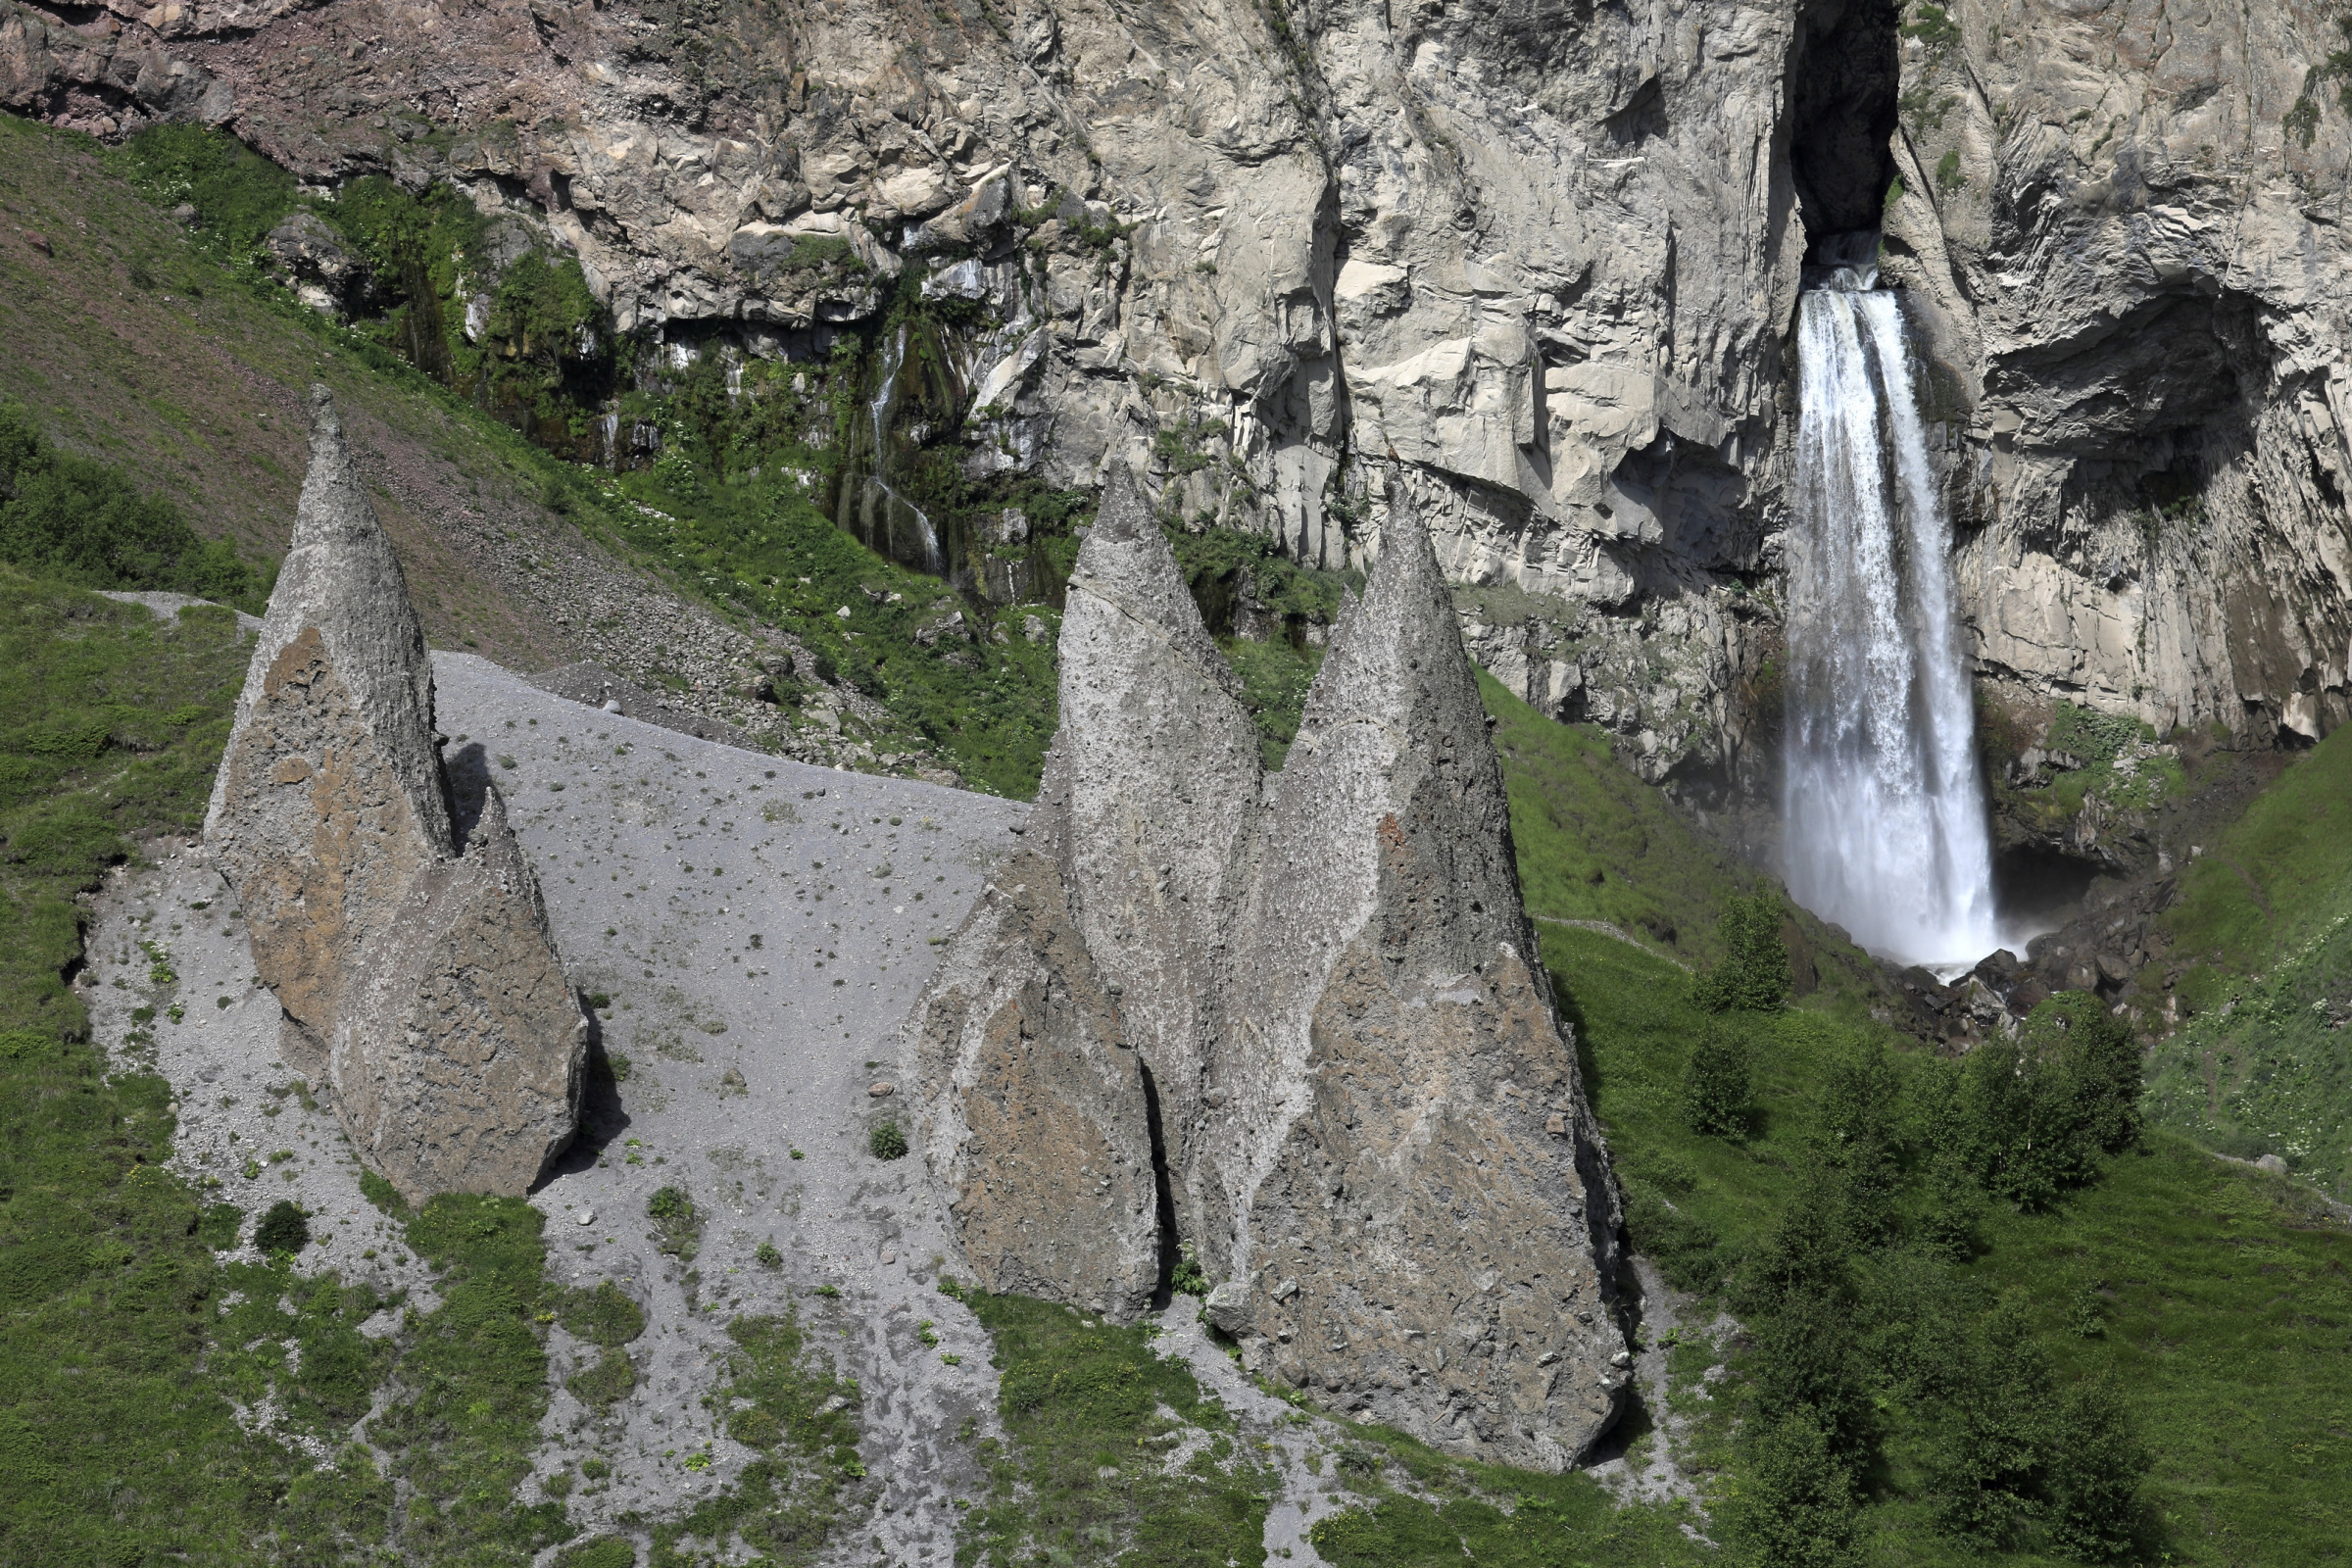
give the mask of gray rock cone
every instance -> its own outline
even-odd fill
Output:
[[[575,1130],[587,1023],[563,977],[536,882],[492,789],[466,847],[454,842],[450,794],[433,732],[431,668],[400,567],[353,467],[330,397],[314,387],[313,456],[291,547],[274,589],[208,810],[205,839],[244,906],[258,969],[285,1010],[288,1059],[329,1095],[363,1158],[415,1201],[446,1190],[521,1194]]]
[[[1182,1179],[1194,1170],[1219,1009],[1225,948],[1240,902],[1263,768],[1257,729],[1238,701],[1239,683],[1211,639],[1159,525],[1124,469],[1114,466],[1098,518],[1071,574],[1060,643],[1058,756],[1066,766],[1069,834],[1066,861],[1087,950],[1116,991],[1127,1037],[1152,1079],[1181,1233],[1197,1237],[1203,1227],[1199,1194]]]
[[[1256,737],[1153,518],[1116,473],[1073,577],[1062,642],[1061,722],[1028,841],[959,934],[915,1021],[916,1078],[929,1112],[926,1149],[975,1270],[1008,1281],[1006,1236],[1026,1239],[1025,1290],[1100,1309],[1149,1295],[1135,1260],[1167,1254],[1171,1235],[1148,1231],[1131,1127],[1155,1142],[1176,1234],[1195,1243],[1212,1280],[1211,1319],[1243,1343],[1246,1362],[1350,1413],[1393,1423],[1451,1451],[1536,1468],[1562,1469],[1613,1421],[1627,1377],[1610,1294],[1618,1220],[1615,1188],[1523,912],[1500,770],[1454,613],[1426,533],[1400,498],[1365,593],[1347,607],[1286,766],[1262,796]],[[1006,998],[1025,985],[1050,1002],[1058,983],[1069,1013],[1057,1031]],[[1016,1109],[1027,1077],[1055,1086],[1031,1103],[1036,1145]]]
[[[1233,1024],[1215,1067],[1226,1102],[1201,1141],[1223,1223],[1203,1230],[1203,1253],[1245,1302],[1227,1300],[1247,1360],[1353,1414],[1391,1423],[1450,1450],[1538,1469],[1563,1469],[1614,1420],[1626,1376],[1612,1364],[1626,1344],[1610,1310],[1618,1214],[1603,1149],[1586,1106],[1571,1040],[1557,1017],[1520,897],[1503,782],[1450,599],[1418,516],[1396,497],[1371,581],[1337,632],[1261,828],[1256,873],[1233,942],[1227,1008]]]

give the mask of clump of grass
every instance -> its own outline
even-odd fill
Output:
[[[729,1436],[760,1454],[725,1493],[700,1504],[681,1521],[654,1531],[653,1568],[682,1568],[695,1560],[676,1546],[681,1539],[725,1540],[732,1534],[779,1563],[800,1564],[814,1560],[868,1485],[858,1453],[861,1391],[815,1350],[795,1311],[779,1316],[742,1316],[728,1326],[734,1346],[725,1358],[727,1381],[719,1395]]]
[[[703,1220],[700,1212],[684,1190],[675,1186],[664,1186],[648,1199],[647,1214],[655,1223],[654,1239],[662,1251],[690,1262],[697,1253]]]
[[[290,1200],[282,1200],[272,1204],[255,1228],[255,1246],[264,1255],[291,1254],[299,1252],[309,1245],[311,1239],[307,1215],[301,1207]]]
[[[869,1152],[875,1158],[887,1161],[899,1159],[906,1154],[909,1147],[904,1130],[896,1120],[880,1122],[869,1131],[867,1143]]]
[[[1060,1305],[956,1286],[942,1279],[991,1333],[1000,1369],[999,1407],[1010,1445],[980,1444],[990,1477],[989,1496],[968,1512],[961,1560],[1001,1568],[1037,1561],[1143,1564],[1163,1568],[1223,1568],[1229,1559],[1258,1562],[1272,1478],[1237,1437],[1231,1413],[1200,1390],[1182,1360],[1152,1353],[1150,1329],[1102,1325]],[[1204,1431],[1209,1439],[1187,1464],[1170,1474],[1161,1463],[1165,1450],[1146,1443],[1189,1427]]]

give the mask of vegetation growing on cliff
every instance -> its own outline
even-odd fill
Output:
[[[2157,1042],[2150,1063],[2150,1115],[2242,1158],[2276,1155],[2343,1198],[2352,1197],[2352,1054],[2343,1045],[2352,1022],[2352,729],[2339,729],[2297,760],[2181,872],[2179,898],[2160,919],[2187,967],[2177,990],[2191,1011],[2186,1024]]]

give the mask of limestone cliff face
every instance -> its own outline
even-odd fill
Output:
[[[453,836],[449,790],[433,733],[431,670],[401,571],[354,471],[332,402],[316,388],[313,456],[291,546],[269,609],[207,815],[206,842],[246,908],[257,967],[285,1009],[288,1057],[327,1093],[362,1157],[414,1201],[445,1190],[521,1194],[573,1136],[584,1063],[586,1021],[563,975],[536,882],[492,786],[463,846]]]
[[[2230,12],[2083,11],[1960,0],[1942,23],[1903,41],[1903,116],[1892,145],[1905,187],[1888,220],[1889,253],[1951,377],[1943,416],[1960,514],[1976,524],[1959,562],[1984,674],[2033,693],[2057,693],[2157,723],[2223,727],[2260,743],[2282,730],[2313,739],[2352,712],[2352,541],[2346,510],[2352,384],[2340,210],[2352,135],[2328,57],[2345,39],[2324,8],[2276,0]]]
[[[1077,564],[1062,640],[1062,725],[1026,844],[962,929],[910,1027],[930,1163],[973,1269],[996,1289],[1026,1289],[1121,1316],[1142,1308],[1179,1236],[1218,1281],[1208,1308],[1254,1367],[1461,1452],[1558,1470],[1615,1416],[1624,1340],[1608,1306],[1618,1218],[1603,1151],[1534,952],[1519,893],[1500,772],[1439,564],[1414,511],[1399,501],[1365,595],[1344,614],[1289,760],[1261,808],[1256,741],[1157,525],[1121,476]]]
[[[974,477],[1015,468],[1066,487],[1134,466],[1164,510],[1265,529],[1307,563],[1364,564],[1378,550],[1384,514],[1361,460],[1404,462],[1476,657],[1544,710],[1607,726],[1645,777],[1703,773],[1767,783],[1780,562],[1796,392],[1790,327],[1809,245],[1879,224],[1933,357],[1974,649],[1999,681],[2162,721],[2218,722],[2247,741],[2319,733],[2345,713],[2352,549],[2345,537],[2340,202],[2352,129],[2336,99],[2338,28],[2309,0],[2261,0],[2227,17],[1975,1],[1795,0],[1556,11],[1519,2],[1176,0],[1141,10],[1066,0],[573,7],[188,4],[80,12],[0,0],[0,104],[111,134],[161,116],[223,122],[312,179],[385,171],[414,190],[447,179],[579,260],[620,328],[664,336],[677,351],[821,356],[842,324],[872,318],[907,268],[983,316],[949,346]]]

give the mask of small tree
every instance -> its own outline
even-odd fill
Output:
[[[1778,1010],[1793,985],[1790,964],[1780,931],[1786,915],[1778,896],[1769,892],[1728,900],[1718,924],[1726,952],[1725,958],[1697,980],[1694,994],[1698,1004],[1710,1011],[1748,1010]]]
[[[2040,1509],[2056,1429],[2057,1401],[2053,1367],[2034,1340],[2022,1304],[2009,1298],[1985,1316],[1973,1335],[1943,1417],[1934,1425],[1935,1448],[1928,1467],[1936,1522],[1943,1531],[1991,1548],[2014,1544]]]
[[[2042,1003],[2030,1016],[2016,1041],[1990,1041],[1970,1056],[1965,1073],[1964,1120],[1986,1190],[2028,1211],[2046,1208],[2063,1190],[2091,1178],[2099,1153],[2120,1152],[2139,1136],[2140,1064],[2138,1052],[2128,1031],[2089,995],[2070,992]]]
[[[1835,1453],[1823,1425],[1810,1410],[1799,1410],[1761,1425],[1748,1443],[1748,1474],[1727,1508],[1733,1533],[1759,1568],[1841,1568],[1854,1561],[1855,1505],[1850,1472]]]
[[[2121,1400],[2103,1385],[2085,1385],[2071,1392],[2058,1418],[2049,1468],[2050,1510],[2049,1539],[2059,1552],[2082,1562],[2101,1563],[2122,1560],[2132,1552],[2145,1517],[2138,1487],[2151,1466],[2150,1456],[2138,1442]]]
[[[1751,1109],[1750,1050],[1744,1031],[1721,1019],[1708,1019],[1692,1045],[1683,1079],[1683,1107],[1685,1120],[1695,1132],[1730,1137],[1742,1136],[1749,1127]]]

